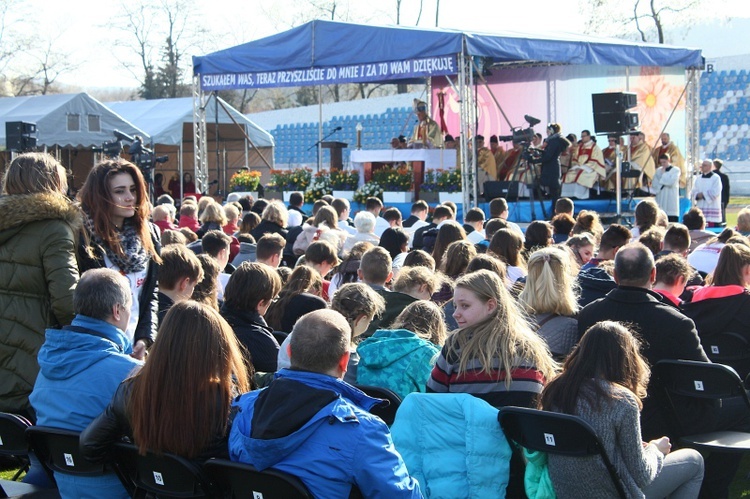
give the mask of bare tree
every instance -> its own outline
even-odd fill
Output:
[[[184,55],[189,49],[196,46],[201,38],[206,35],[206,30],[199,24],[194,4],[188,0],[162,0],[158,3],[150,3],[144,0],[133,3],[122,2],[121,7],[122,13],[115,25],[120,27],[121,35],[115,43],[121,50],[119,56],[124,65],[140,82],[140,95],[146,99],[184,96],[190,94],[189,86],[185,80],[186,66]]]
[[[701,16],[701,7],[707,4],[705,0],[579,0],[580,6],[582,11],[591,13],[587,20],[586,31],[592,33],[636,38],[644,42],[655,41],[659,43],[666,43],[666,26],[671,26],[675,29],[688,27],[695,23]]]

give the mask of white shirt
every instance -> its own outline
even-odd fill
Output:
[[[380,238],[385,230],[391,227],[390,226],[389,222],[379,216],[376,219],[376,223],[374,228],[374,232],[377,237]]]
[[[127,328],[125,332],[132,344],[134,338],[134,334],[139,321],[139,302],[143,287],[147,277],[149,263],[144,271],[123,274],[128,280],[130,284],[132,301],[130,319]],[[122,273],[121,269],[108,258],[105,253],[104,258],[105,266],[109,269]]]
[[[346,232],[351,235],[356,235],[357,233],[357,229],[348,224],[349,223],[345,220],[339,220],[338,223],[338,228],[345,231]]]
[[[479,231],[475,230],[470,233],[467,236],[468,241],[472,243],[473,244],[477,244],[485,239],[485,236],[484,231]]]

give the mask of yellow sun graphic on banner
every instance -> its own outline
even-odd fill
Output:
[[[670,83],[663,75],[655,74],[642,74],[637,79],[632,91],[637,94],[637,105],[636,110],[639,116],[640,128],[645,134],[647,143],[652,144],[656,141],[667,120],[674,109],[684,109],[684,98],[680,98],[684,87]]]

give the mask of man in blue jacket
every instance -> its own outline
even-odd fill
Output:
[[[132,299],[129,281],[114,270],[103,268],[89,270],[82,275],[73,296],[76,315],[71,325],[60,329],[47,329],[45,341],[38,354],[40,369],[30,400],[37,416],[37,425],[76,431],[81,431],[104,410],[120,383],[143,364],[125,353],[131,351],[131,344],[125,332],[129,321]],[[130,497],[114,473],[91,477],[80,477],[54,473],[62,498]]]
[[[251,464],[261,470],[273,468],[299,477],[315,497],[347,498],[355,485],[367,498],[422,498],[419,484],[408,472],[402,458],[393,445],[390,432],[382,420],[367,411],[380,401],[370,397],[342,380],[348,364],[351,330],[345,318],[336,311],[318,310],[305,315],[295,324],[290,345],[292,368],[280,370],[268,388],[242,395],[233,404],[237,411],[229,438],[229,452],[232,460]]]

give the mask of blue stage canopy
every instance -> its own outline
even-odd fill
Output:
[[[568,34],[536,35],[508,32],[496,34],[473,33],[454,30],[372,26],[320,20],[316,20],[284,32],[207,55],[193,57],[194,74],[200,76],[202,90],[297,86],[354,82],[393,81],[458,73],[457,55],[465,49],[466,55],[487,58],[492,63],[530,63],[635,66],[674,66],[699,69],[704,64],[700,50],[631,42],[621,40]]]

